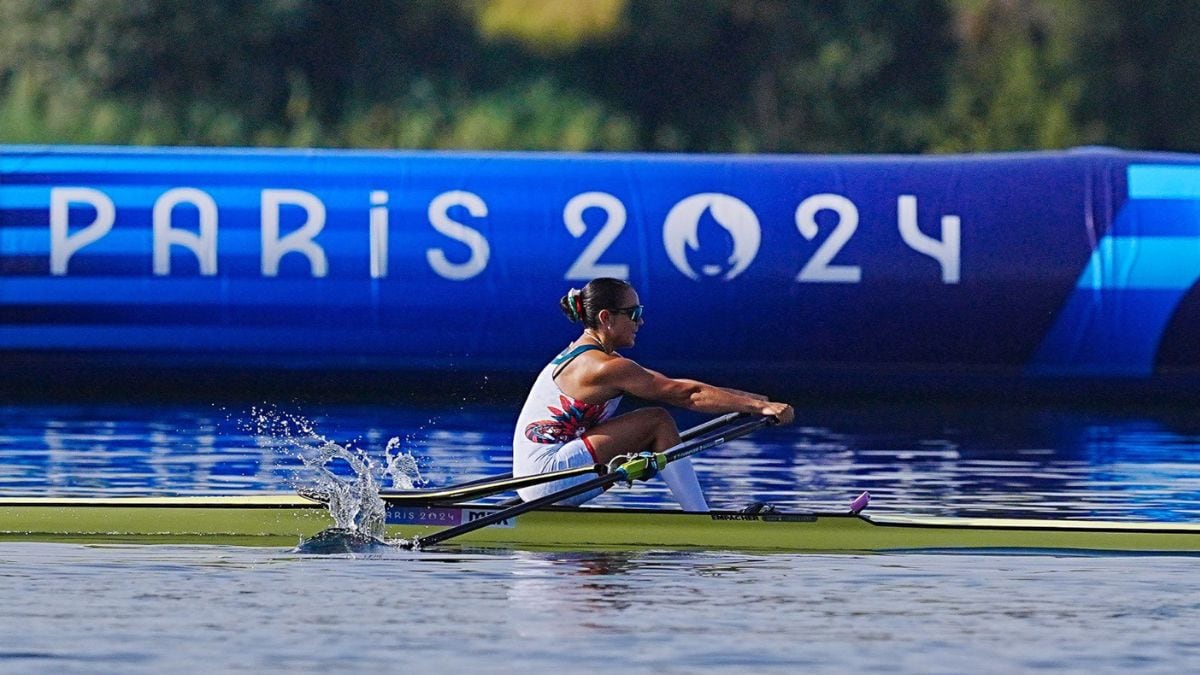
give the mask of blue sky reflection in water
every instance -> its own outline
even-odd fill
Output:
[[[863,404],[856,407],[800,407],[795,426],[764,431],[699,454],[694,460],[713,506],[729,506],[762,499],[788,507],[840,509],[863,489],[873,493],[871,511],[940,515],[996,515],[1188,521],[1200,519],[1200,426],[1184,412],[1117,413],[1051,408],[901,406]],[[413,458],[426,485],[437,486],[508,471],[514,410],[507,407],[438,407],[218,405],[17,405],[0,407],[0,495],[214,494],[289,490],[296,481],[309,481],[296,455],[300,445],[326,439],[362,451],[382,466],[389,443]],[[616,488],[595,503],[673,506],[660,480],[630,488]],[[683,414],[681,425],[695,424],[704,418]],[[349,475],[348,466],[334,466],[334,470]]]

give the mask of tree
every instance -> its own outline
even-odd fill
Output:
[[[1191,76],[1200,42],[1189,28],[1200,23],[1200,6],[1188,0],[1163,0],[1139,4],[1118,0],[589,0],[585,4],[554,0],[253,0],[8,0],[0,3],[0,141],[159,144],[727,152],[931,152],[1057,148],[1088,143],[1187,150],[1200,147],[1200,128],[1192,123],[1200,108],[1200,81]]]

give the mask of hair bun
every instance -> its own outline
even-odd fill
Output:
[[[578,289],[572,288],[567,293],[560,301],[561,308],[569,319],[574,323],[582,322],[584,313],[582,298],[582,292]]]

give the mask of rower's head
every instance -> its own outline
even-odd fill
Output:
[[[615,329],[624,320],[628,320],[634,330],[641,325],[643,309],[636,291],[628,282],[613,278],[595,278],[581,289],[571,289],[560,301],[560,306],[564,314],[573,322],[578,322],[593,330]]]

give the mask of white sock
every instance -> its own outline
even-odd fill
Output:
[[[708,512],[709,508],[690,459],[686,458],[670,463],[659,472],[667,484],[673,496],[680,504],[684,510],[689,511]]]

